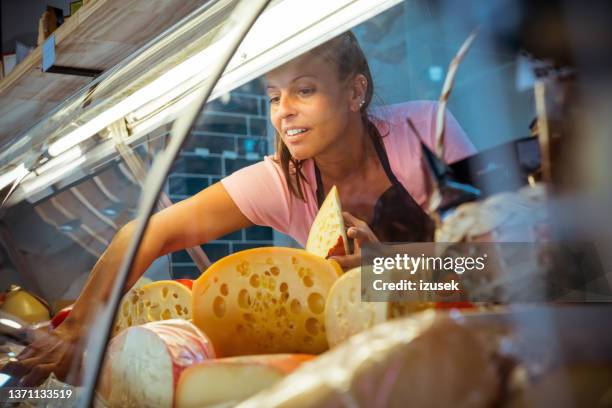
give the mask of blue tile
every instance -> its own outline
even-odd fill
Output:
[[[257,162],[256,161],[238,158],[239,159],[225,159],[225,166],[226,174],[229,175],[240,169],[253,164]]]
[[[173,176],[169,178],[169,194],[174,195],[194,195],[198,193],[209,186],[208,178],[190,177]]]
[[[248,153],[256,153],[263,157],[263,156],[268,154],[268,144],[266,139],[262,137],[251,137],[249,138],[237,138],[238,152],[241,155],[245,155]]]
[[[243,85],[236,89],[236,92],[240,93],[244,93],[256,95],[265,95],[265,86],[264,81],[262,77],[259,77]]]
[[[253,135],[266,136],[267,134],[267,119],[255,118],[251,118],[250,121],[250,134]]]
[[[184,151],[195,151],[196,148],[205,148],[209,149],[210,153],[215,153],[219,154],[226,150],[235,150],[235,136],[202,135],[196,134],[198,135],[191,135],[188,140],[183,150]]]
[[[273,232],[272,228],[260,226],[253,226],[246,229],[246,240],[267,241],[273,241]]]
[[[242,116],[231,116],[212,114],[206,114],[201,117],[196,126],[196,130],[201,131],[207,131],[232,134],[239,134],[243,135],[247,134],[246,117]]]
[[[176,266],[172,265],[172,279],[197,279],[201,274],[196,266]]]
[[[223,98],[218,98],[209,105],[208,109],[212,111],[235,113],[240,113],[254,115],[259,115],[259,105],[258,107],[259,100],[256,98],[243,95],[238,95],[235,93],[231,93],[228,101],[224,103]]]
[[[196,156],[180,156],[173,166],[172,173],[184,173],[207,174],[221,174],[221,158],[210,157],[204,158]]]
[[[228,255],[229,255],[229,244],[212,242],[213,243],[207,243],[202,246],[209,259],[213,262],[215,262],[220,259]]]
[[[182,251],[178,251],[171,254],[172,262],[175,263],[193,263],[193,261],[186,250],[180,250]]]

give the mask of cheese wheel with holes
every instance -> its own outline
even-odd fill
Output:
[[[362,302],[361,297],[361,268],[357,267],[348,271],[337,280],[331,288],[327,298],[325,310],[325,326],[329,347],[334,347],[355,334],[359,333],[388,320],[424,310],[433,305],[429,303],[413,301],[401,302],[390,301],[384,302]]]
[[[329,290],[342,271],[337,262],[326,260],[300,249],[264,247],[242,251],[223,258],[211,266],[195,282],[193,288],[193,322],[209,336],[220,356],[229,356],[274,353],[303,353],[316,354],[325,351],[327,347],[324,324],[324,312],[325,300]]]
[[[190,322],[180,319],[172,319],[164,321],[152,322],[139,326],[130,327],[123,331],[110,342],[101,376],[99,391],[106,404],[111,407],[174,407],[175,389],[181,372],[187,367],[215,357],[214,349],[206,336]]]
[[[189,320],[192,316],[192,297],[191,290],[184,285],[174,281],[165,280],[155,282],[130,290],[124,297],[118,310],[113,330],[114,336],[127,327],[139,325],[150,322],[177,318]]]
[[[306,246],[307,251],[319,256],[326,258],[332,255],[345,255],[349,253],[348,244],[339,196],[336,186],[333,186],[321,206],[314,220],[309,233]]]
[[[220,404],[224,406],[231,406],[253,395],[277,382],[305,362],[313,358],[313,355],[303,354],[274,354],[270,355],[243,356],[223,358],[206,361],[190,367],[183,371],[180,377],[176,392],[176,408],[196,408]]]

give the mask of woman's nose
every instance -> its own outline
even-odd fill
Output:
[[[293,103],[289,97],[281,97],[280,96],[279,101],[277,108],[277,115],[282,119],[289,117],[295,114],[295,108]]]

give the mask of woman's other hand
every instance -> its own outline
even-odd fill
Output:
[[[11,386],[34,387],[39,385],[47,379],[52,371],[58,379],[64,381],[71,374],[69,380],[75,381],[73,375],[79,375],[82,354],[78,352],[78,337],[74,335],[75,331],[63,325],[54,330],[34,333],[34,341],[25,348],[16,358],[5,365],[0,372],[13,377],[9,382]],[[76,371],[71,372],[71,368]]]
[[[361,248],[363,244],[380,242],[379,241],[366,222],[354,216],[348,212],[343,212],[344,221],[347,228],[347,237],[354,240],[354,249],[353,254],[342,256],[333,256],[329,258],[338,262],[344,270],[347,270],[361,265]]]

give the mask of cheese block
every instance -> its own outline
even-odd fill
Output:
[[[195,282],[193,288],[193,320],[210,338],[221,356],[228,356],[273,353],[320,353],[327,349],[324,322],[324,306],[329,289],[342,272],[338,262],[326,260],[300,249],[264,247],[242,251],[225,257],[212,265]]]
[[[172,407],[174,403],[174,392],[181,372],[187,367],[215,357],[215,352],[208,338],[189,321],[178,319],[165,320],[128,328],[115,337],[110,343],[101,376],[99,391],[105,403],[111,407]]]
[[[139,288],[135,288],[129,291],[124,297],[118,310],[113,330],[113,335],[118,334],[122,330],[128,327],[155,321],[177,318],[186,319],[191,319],[192,315],[192,299],[191,290],[184,285],[175,281],[165,280],[147,284]]]
[[[304,362],[312,359],[314,355],[302,354],[274,354],[266,355],[231,357],[205,361],[190,367],[182,372],[176,391],[176,408],[196,408],[223,404],[223,406],[231,406],[247,398],[272,385],[297,368]]]
[[[424,310],[432,306],[429,302],[419,302],[415,301],[403,302],[361,302],[361,268],[357,267],[348,271],[336,281],[330,290],[326,303],[325,312],[325,323],[328,345],[334,347],[353,335],[393,318]]]
[[[325,258],[332,255],[344,255],[349,254],[348,240],[347,238],[339,195],[336,187],[333,186],[321,206],[312,224],[307,241],[306,250],[314,254]]]
[[[4,300],[0,306],[0,310],[1,310],[22,320],[25,322],[33,324],[43,322],[50,319],[49,308],[44,304],[42,300],[19,287],[13,285],[9,291],[4,296]]]
[[[494,352],[499,346],[500,336],[494,328],[463,324],[443,314],[437,314],[431,311],[412,318],[406,318],[384,323],[354,336],[348,341],[301,367],[271,387],[240,403],[236,408],[286,408],[377,407],[400,408],[409,407],[488,407],[499,405],[503,390],[504,362]]]

